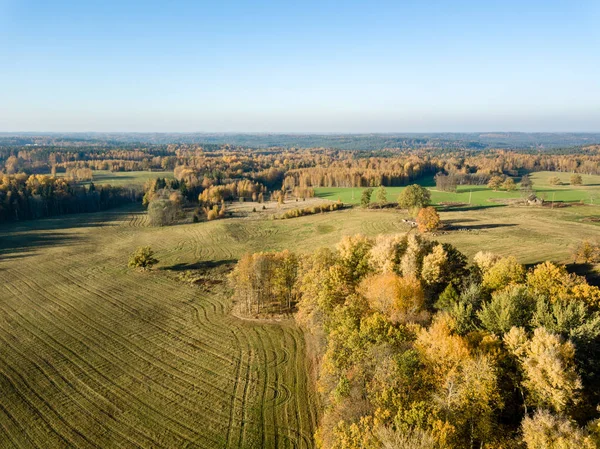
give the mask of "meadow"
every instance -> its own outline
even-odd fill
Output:
[[[538,196],[546,201],[567,202],[581,201],[586,204],[600,204],[600,176],[594,175],[582,175],[583,186],[573,186],[569,184],[571,174],[558,172],[535,172],[530,177],[534,185],[533,189]],[[464,203],[476,206],[492,206],[497,205],[504,201],[522,198],[522,193],[518,190],[510,192],[500,190],[495,192],[486,186],[474,185],[468,185],[458,186],[457,192],[445,192],[436,190],[434,181],[429,177],[417,182],[431,191],[431,199],[434,204],[445,202],[455,202]],[[318,197],[334,201],[340,200],[345,203],[359,205],[363,188],[316,188],[315,192]],[[388,201],[395,201],[404,187],[386,187]],[[548,180],[553,176],[557,176],[564,185],[551,185]],[[375,194],[370,201],[375,202]]]
[[[142,187],[149,180],[159,178],[173,178],[173,171],[136,171],[112,172],[108,170],[94,170],[92,182],[97,185],[101,185],[108,184],[120,187],[131,186]],[[81,183],[88,186],[89,182],[88,182]]]
[[[0,226],[0,439],[4,447],[27,448],[142,448],[287,447],[312,448],[318,419],[318,402],[311,378],[311,367],[303,332],[289,319],[273,322],[244,320],[231,315],[230,293],[224,281],[224,272],[245,252],[289,249],[306,253],[319,247],[335,245],[343,235],[361,233],[369,236],[410,231],[405,212],[394,210],[367,210],[355,208],[286,220],[269,220],[266,215],[184,224],[161,228],[149,227],[142,207],[132,206],[107,212],[77,215]],[[431,238],[452,243],[471,258],[479,249],[517,257],[520,262],[530,264],[548,259],[567,264],[575,247],[582,239],[596,239],[600,233],[600,206],[582,205],[560,208],[504,206],[489,208],[476,207],[441,211],[441,218],[452,228]],[[128,255],[140,245],[152,245],[160,262],[150,273],[127,268]],[[197,286],[177,279],[187,271],[205,276],[210,282]],[[578,190],[566,186],[553,188],[567,196]],[[542,174],[534,183],[544,189]]]

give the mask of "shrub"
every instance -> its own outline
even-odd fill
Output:
[[[301,209],[295,209],[287,211],[276,218],[281,219],[297,218],[302,216],[328,212],[338,210],[343,208],[343,203],[338,202],[336,203],[326,204],[322,205],[318,205]]]
[[[548,181],[550,185],[562,185],[562,183],[559,177],[555,176],[551,176]]]
[[[139,268],[148,269],[150,268],[159,261],[154,257],[154,253],[150,246],[144,246],[138,248],[135,252],[130,255],[128,266],[134,268]]]

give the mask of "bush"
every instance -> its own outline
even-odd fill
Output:
[[[128,266],[134,268],[139,268],[148,269],[150,268],[159,261],[154,257],[154,253],[150,246],[144,246],[138,248],[135,252],[131,254],[129,259]]]
[[[213,209],[212,209],[208,211],[207,216],[207,220],[211,221],[216,219],[219,215],[217,210]]]
[[[562,185],[562,183],[559,177],[555,176],[551,176],[548,181],[550,185]]]
[[[328,212],[338,210],[343,208],[343,203],[339,202],[334,203],[314,206],[301,209],[295,209],[287,211],[276,218],[281,219],[297,218],[302,216]]]

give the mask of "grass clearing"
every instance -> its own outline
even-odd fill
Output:
[[[101,185],[108,184],[121,187],[129,186],[142,187],[149,179],[164,178],[173,179],[173,171],[144,171],[112,172],[108,170],[94,170],[92,182],[96,185]],[[82,185],[89,185],[90,182],[83,182]]]
[[[584,185],[578,186],[568,185],[571,173],[547,172],[535,172],[531,176],[536,194],[547,201],[566,202],[582,201],[586,204],[600,204],[600,176],[594,175],[582,175]],[[517,199],[522,197],[522,193],[518,190],[512,192],[500,191],[495,192],[485,186],[458,186],[456,193],[437,191],[429,178],[425,178],[421,184],[431,190],[431,197],[434,204],[445,202],[456,202],[470,204],[474,206],[495,206],[499,204],[489,200],[502,200]],[[317,197],[334,201],[340,200],[345,203],[352,204],[360,204],[361,195],[364,188],[339,188],[314,188]],[[386,187],[388,201],[395,201],[404,187]],[[551,176],[558,176],[565,185],[551,186],[548,181]],[[375,202],[375,195],[372,195],[372,202]]]
[[[217,286],[210,292],[176,281],[168,268],[178,263],[191,264],[208,247],[212,258],[229,260],[235,254],[226,245],[232,234],[217,236],[204,233],[203,224],[160,229],[143,227],[145,216],[133,210],[72,216],[59,219],[34,221],[0,228],[0,387],[3,395],[0,410],[0,440],[10,447],[95,448],[121,447],[142,448],[288,447],[311,448],[316,424],[316,409],[305,356],[303,335],[293,322],[266,324],[242,321],[229,315],[230,301],[225,288]],[[156,247],[162,270],[150,273],[127,269],[127,255],[142,242]]]

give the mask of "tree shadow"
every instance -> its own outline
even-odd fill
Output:
[[[234,259],[224,259],[226,260],[211,261],[201,261],[193,263],[179,263],[174,265],[160,268],[161,270],[174,271],[178,271],[199,270],[204,271],[212,269],[221,267],[227,265],[232,265],[238,261]]]
[[[459,206],[438,206],[438,209],[442,211],[449,212],[472,211],[482,210],[491,208],[506,207],[508,204],[491,204],[487,205],[469,205],[463,206],[457,205]]]
[[[567,270],[572,273],[585,277],[590,285],[592,285],[600,287],[600,271],[596,270],[596,265],[592,264],[584,263],[571,263],[566,265]]]
[[[448,220],[443,220],[444,224],[451,225],[458,223],[466,223],[473,222],[477,222],[480,220],[470,219],[452,219]]]
[[[476,186],[465,188],[458,188],[457,193],[463,194],[465,193],[483,191],[491,191],[489,190],[491,189],[484,185],[480,185],[482,186]]]
[[[451,231],[456,230],[470,231],[477,230],[491,229],[507,227],[514,227],[518,224],[489,224],[467,225],[461,225],[459,224],[455,225],[451,224],[444,229]]]
[[[79,239],[72,234],[55,232],[44,234],[32,232],[16,232],[14,233],[0,235],[0,261],[12,260],[34,255],[40,250],[46,247],[55,246],[66,246],[71,245],[73,241]]]
[[[74,214],[68,214],[35,219],[0,223],[0,237],[2,237],[2,233],[10,234],[15,232],[38,231],[47,231],[74,228],[117,226],[119,221],[123,219],[123,217],[138,213],[144,213],[144,208],[140,205],[128,205],[124,207],[95,212],[85,212]]]

